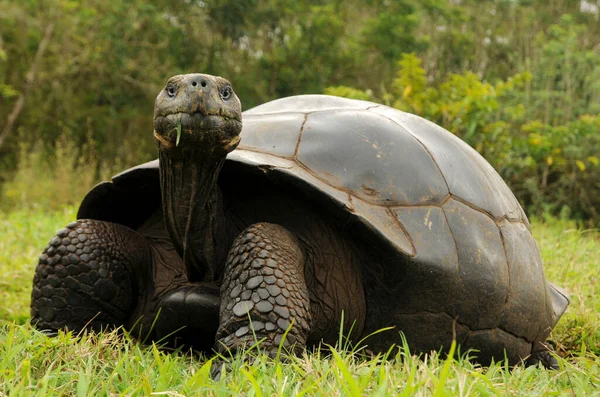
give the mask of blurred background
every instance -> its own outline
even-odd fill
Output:
[[[78,201],[93,184],[125,168],[157,157],[152,134],[153,100],[168,78],[178,73],[201,72],[228,77],[246,109],[273,99],[296,94],[323,93],[370,100],[420,115],[447,128],[478,150],[505,178],[530,215],[550,214],[577,219],[589,225],[600,223],[600,0],[212,0],[130,1],[0,0],[0,213],[23,207],[57,208]]]

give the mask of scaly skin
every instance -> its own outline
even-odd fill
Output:
[[[220,324],[217,333],[217,350],[222,353],[252,346],[256,341],[265,339],[260,348],[271,356],[275,357],[280,344],[289,351],[300,350],[305,347],[311,320],[309,296],[304,276],[304,258],[297,239],[289,232],[280,226],[272,224],[260,223],[247,228],[234,242],[228,257],[221,292]],[[289,333],[283,338],[289,327]]]
[[[122,225],[92,220],[79,220],[58,231],[40,257],[34,278],[31,307],[32,322],[38,329],[54,331],[60,329],[68,329],[77,332],[85,328],[96,330],[121,326],[127,323],[137,303],[137,296],[142,295],[147,283],[148,276],[143,271],[145,265],[151,261],[150,252],[145,240],[134,231]]]

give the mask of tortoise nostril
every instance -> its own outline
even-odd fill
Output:
[[[206,87],[207,84],[206,81],[202,81],[201,84],[202,87]]]
[[[197,86],[197,82],[195,80],[193,83],[192,81],[192,86],[196,87]]]

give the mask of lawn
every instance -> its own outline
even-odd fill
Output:
[[[535,220],[531,224],[543,256],[547,278],[568,290],[573,303],[552,334],[552,340],[561,356],[559,371],[548,371],[535,367],[507,369],[502,363],[483,368],[467,362],[463,353],[447,360],[433,355],[424,358],[412,357],[405,348],[395,349],[386,357],[365,358],[361,353],[332,348],[319,353],[291,359],[284,363],[273,362],[259,355],[249,364],[240,357],[233,361],[231,373],[217,381],[210,379],[210,360],[192,355],[167,353],[152,346],[144,346],[116,333],[75,336],[67,333],[51,339],[32,329],[27,323],[31,283],[37,257],[57,229],[75,218],[75,208],[70,208],[49,212],[39,209],[20,210],[0,214],[0,316],[0,396],[59,395],[188,395],[229,396],[348,395],[455,396],[480,395],[585,396],[600,395],[600,262],[597,255],[600,251],[600,232],[591,230],[581,230],[572,222],[553,219]]]

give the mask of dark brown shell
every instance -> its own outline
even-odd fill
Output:
[[[566,295],[546,282],[538,249],[529,229],[527,217],[509,188],[489,163],[474,150],[448,131],[422,118],[374,103],[320,95],[304,95],[276,100],[244,112],[241,145],[228,156],[228,161],[259,167],[301,182],[302,186],[323,193],[339,207],[367,226],[403,256],[411,258],[412,268],[396,290],[403,290],[397,298],[407,310],[396,317],[407,324],[415,322],[415,330],[422,323],[453,319],[465,330],[460,338],[471,346],[478,346],[478,332],[497,333],[500,346],[504,342],[503,334],[520,339],[526,356],[531,342],[544,340],[568,304]],[[135,191],[141,183],[148,189],[147,171],[159,167],[156,161],[122,173],[113,179],[115,188],[100,185],[85,198],[78,216],[85,217],[91,210],[100,211],[97,197],[122,197],[107,191],[116,189]],[[151,191],[157,191],[158,175]],[[490,343],[488,334],[480,343]],[[386,305],[381,294],[382,308]]]

